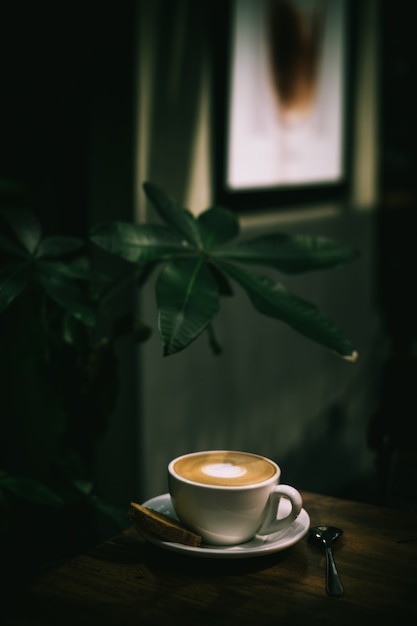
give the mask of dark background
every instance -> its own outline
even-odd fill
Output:
[[[132,205],[133,143],[133,78],[135,30],[135,2],[127,1],[117,4],[110,2],[17,2],[8,3],[2,10],[1,147],[1,175],[26,182],[32,206],[44,220],[45,227],[51,232],[86,235],[90,226],[94,187],[100,163],[100,150],[112,141],[118,153],[115,163],[119,169],[113,175],[123,196],[119,206]],[[111,186],[112,172],[109,180],[102,179],[101,184]],[[119,184],[118,175],[125,176],[125,184]]]
[[[137,38],[137,1],[125,0],[121,2],[11,2],[1,11],[1,98],[0,177],[23,181],[26,185],[26,201],[39,215],[47,232],[84,236],[97,218],[119,219],[132,216],[134,197],[135,81]],[[416,96],[415,91],[416,65],[414,23],[412,17],[413,2],[404,0],[393,2],[385,0],[380,3],[380,112],[379,177],[380,201],[376,209],[377,297],[393,347],[382,388],[379,412],[370,428],[369,444],[381,453],[381,472],[385,480],[385,437],[416,454],[416,305],[415,290],[417,266],[415,236],[416,214]]]

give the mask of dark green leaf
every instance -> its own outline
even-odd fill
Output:
[[[2,209],[0,212],[11,228],[19,241],[30,254],[34,254],[40,242],[42,233],[40,223],[36,215],[29,210],[21,209]]]
[[[350,246],[341,244],[325,237],[276,233],[261,236],[232,244],[219,250],[213,251],[213,257],[227,259],[257,265],[269,266],[282,272],[292,274],[328,268],[350,262],[358,256],[357,251]]]
[[[80,257],[69,262],[63,262],[56,260],[41,261],[42,265],[51,269],[54,273],[62,275],[64,277],[105,285],[111,280],[109,276],[101,272],[98,272],[91,269],[88,259],[84,257]]]
[[[207,265],[203,261],[187,260],[179,260],[168,263],[157,278],[156,292],[158,311],[158,325],[164,348],[164,356],[175,353],[183,349],[196,339],[207,326],[218,311],[219,306],[217,285]]]
[[[95,316],[92,309],[82,296],[81,292],[76,284],[65,276],[51,264],[50,265],[46,262],[39,262],[37,265],[37,276],[39,280],[49,297],[66,310],[78,320],[89,326],[94,326],[95,322]]]
[[[117,222],[98,225],[91,233],[91,239],[94,243],[108,252],[134,263],[169,259],[174,255],[186,255],[191,253],[192,249],[167,228],[160,225],[134,224]]]
[[[158,266],[157,260],[152,262],[148,262],[143,264],[141,268],[140,272],[137,277],[137,287],[140,288],[148,281],[150,277]]]
[[[177,234],[180,238],[185,240],[196,247],[200,247],[202,242],[200,236],[195,217],[189,211],[182,207],[165,193],[162,189],[150,182],[146,182],[142,185],[146,195],[153,205],[159,215],[173,233]]]
[[[45,238],[41,241],[37,250],[37,258],[46,257],[55,257],[68,254],[80,249],[84,244],[83,240],[71,237],[62,237],[57,236]]]
[[[226,243],[237,237],[240,229],[238,218],[233,212],[228,209],[220,207],[214,207],[205,211],[198,216],[197,221],[199,228],[203,245],[206,250],[210,250],[214,246]]]
[[[0,267],[0,313],[8,307],[13,301],[17,297],[21,294],[27,285],[29,280],[27,271],[28,263],[14,263]]]
[[[231,287],[230,283],[224,273],[217,267],[212,263],[209,262],[208,264],[211,271],[217,284],[218,290],[220,295],[225,296],[233,296],[233,291]]]
[[[216,337],[212,323],[207,326],[207,331],[209,338],[209,344],[212,351],[214,355],[221,355],[223,351],[221,346]]]
[[[4,252],[9,253],[21,257],[27,256],[27,252],[23,248],[18,246],[12,241],[6,237],[0,234],[0,250]]]
[[[351,343],[345,336],[342,330],[320,312],[318,308],[310,303],[290,293],[280,284],[269,277],[250,272],[228,263],[221,263],[221,267],[239,283],[247,293],[255,308],[261,313],[284,322],[301,334],[330,349],[346,359],[355,360],[357,356]]]
[[[61,497],[42,483],[32,478],[9,476],[5,476],[0,479],[0,486],[5,489],[26,500],[39,504],[51,506],[63,506],[63,501]]]
[[[138,266],[131,266],[128,272],[124,272],[120,275],[112,277],[108,276],[105,284],[99,285],[96,280],[95,289],[92,296],[97,306],[103,310],[108,302],[113,301],[128,287],[134,285],[139,271]]]

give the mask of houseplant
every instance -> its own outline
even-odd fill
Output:
[[[289,292],[275,278],[244,268],[248,265],[265,266],[281,273],[297,274],[315,270],[328,269],[353,260],[357,253],[350,247],[325,238],[274,233],[243,240],[239,240],[239,222],[235,213],[222,207],[212,207],[196,217],[172,200],[163,190],[151,183],[144,183],[144,190],[164,223],[160,225],[142,225],[117,222],[95,226],[90,237],[97,245],[133,264],[146,264],[150,270],[156,264],[164,264],[155,286],[158,311],[158,327],[166,356],[184,349],[209,326],[219,309],[219,296],[232,294],[230,279],[239,284],[247,293],[253,305],[259,312],[284,322],[300,333],[334,351],[345,359],[355,360],[357,355],[352,345],[343,332],[313,305]]]
[[[289,292],[275,277],[275,273],[294,274],[327,269],[352,261],[358,254],[350,247],[322,237],[297,236],[277,233],[246,239],[240,238],[237,214],[222,207],[213,207],[196,217],[179,205],[157,186],[147,181],[144,191],[156,210],[160,222],[143,224],[113,222],[94,225],[87,240],[61,236],[44,236],[38,218],[29,209],[1,209],[0,254],[0,329],[2,345],[1,375],[4,388],[0,451],[0,532],[6,546],[8,534],[20,528],[30,505],[32,529],[46,541],[51,539],[51,524],[45,524],[46,519],[59,519],[61,538],[67,521],[67,541],[75,552],[80,548],[80,541],[93,541],[94,517],[97,511],[109,515],[122,526],[126,515],[103,501],[95,491],[92,476],[94,442],[105,432],[108,419],[116,403],[118,366],[115,347],[119,336],[127,331],[135,341],[147,340],[151,329],[129,311],[121,317],[112,317],[106,305],[117,297],[122,285],[128,283],[139,289],[153,272],[159,272],[156,281],[157,323],[165,356],[180,352],[206,330],[214,352],[220,351],[212,326],[223,296],[231,296],[236,285],[246,291],[253,305],[259,312],[290,325],[293,329],[346,359],[355,360],[357,352],[342,331],[312,304]],[[123,275],[114,275],[111,257],[116,256],[123,266]],[[43,557],[63,553],[55,544],[48,553],[43,546]],[[98,261],[104,252],[107,261],[102,267]],[[265,275],[258,270],[262,266],[268,271]],[[73,544],[76,528],[79,535]]]

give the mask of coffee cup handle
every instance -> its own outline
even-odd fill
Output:
[[[261,525],[256,534],[265,535],[280,531],[288,527],[297,517],[301,511],[303,502],[300,494],[295,488],[288,485],[281,484],[275,486],[271,492],[266,507],[265,515]],[[284,517],[277,520],[279,504],[282,497],[286,498],[291,503],[291,511]]]

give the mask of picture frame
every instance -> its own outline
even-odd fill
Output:
[[[320,202],[346,199],[349,191],[350,118],[351,114],[350,5],[347,0],[231,0],[222,5],[222,20],[216,20],[216,52],[214,56],[214,148],[213,173],[215,202],[239,211],[294,208]]]

